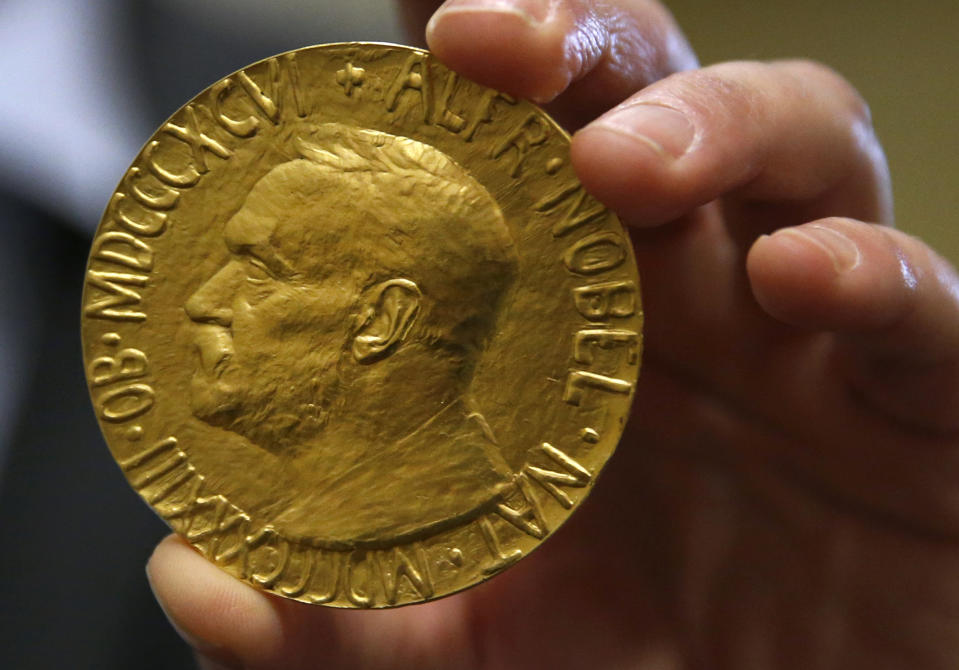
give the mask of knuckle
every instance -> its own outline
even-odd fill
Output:
[[[888,172],[882,147],[873,125],[870,108],[866,100],[850,82],[835,70],[828,66],[814,60],[792,60],[778,63],[791,73],[800,88],[800,94],[824,101],[837,130],[850,148],[849,156],[854,157],[854,165],[870,165],[878,184],[888,180]]]
[[[837,101],[839,106],[844,112],[850,124],[867,128],[872,128],[872,117],[868,103],[855,87],[844,77],[834,69],[818,61],[807,59],[785,60],[778,64],[785,67],[800,81],[804,88],[814,87],[827,94],[833,100]]]
[[[761,91],[751,86],[739,77],[728,76],[727,67],[736,65],[731,63],[672,75],[664,80],[659,91],[660,97],[668,97],[676,101],[680,107],[690,108],[702,116],[711,118],[714,122],[721,121],[722,116],[741,121],[755,116],[761,102]]]
[[[578,29],[572,36],[567,36],[565,42],[580,62],[573,80],[578,80],[593,71],[600,71],[603,75],[612,74],[618,79],[628,83],[633,92],[676,72],[697,67],[698,63],[691,47],[669,11],[658,0],[577,0],[572,3]]]

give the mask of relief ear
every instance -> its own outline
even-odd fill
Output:
[[[390,354],[393,347],[404,339],[415,321],[420,305],[422,294],[414,282],[404,279],[396,278],[381,283],[370,289],[370,300],[365,309],[368,316],[353,339],[352,350],[353,357],[360,363],[372,363]]]

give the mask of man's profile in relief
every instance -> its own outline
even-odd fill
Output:
[[[184,308],[194,325],[199,362],[190,387],[191,408],[198,419],[241,435],[284,460],[303,464],[313,479],[301,507],[319,511],[309,519],[316,539],[337,543],[386,542],[467,518],[492,504],[512,479],[487,424],[468,396],[473,372],[517,272],[518,257],[508,228],[492,196],[449,157],[429,145],[404,137],[328,123],[296,143],[301,157],[278,165],[257,181],[223,232],[231,258],[190,297]]]

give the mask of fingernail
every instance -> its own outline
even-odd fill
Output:
[[[861,252],[857,244],[849,237],[834,228],[819,224],[809,224],[799,227],[787,229],[779,232],[788,232],[800,236],[818,247],[830,258],[837,273],[847,272],[858,266],[861,261]]]
[[[437,21],[441,16],[455,12],[486,12],[515,15],[523,20],[531,26],[536,26],[547,20],[552,9],[550,0],[448,0],[432,16],[427,26],[427,35],[431,33]]]
[[[590,127],[603,127],[644,142],[662,156],[675,159],[684,155],[689,149],[695,136],[695,128],[683,113],[675,109],[661,105],[648,103],[640,103],[612,111],[594,122]]]

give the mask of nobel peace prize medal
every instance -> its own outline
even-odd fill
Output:
[[[354,43],[305,48],[260,61],[213,84],[174,114],[143,147],[113,194],[91,247],[82,306],[83,348],[91,398],[107,443],[133,488],[177,532],[220,568],[263,591],[304,602],[351,608],[390,607],[434,599],[477,584],[532,552],[584,500],[617,442],[628,413],[640,362],[642,317],[638,278],[628,239],[616,218],[583,191],[569,164],[568,137],[540,108],[458,77],[425,51],[398,46]]]

